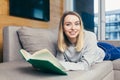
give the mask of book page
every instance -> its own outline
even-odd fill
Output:
[[[49,50],[45,49],[41,50],[36,52],[31,55],[30,53],[23,49],[21,49],[20,52],[21,54],[26,60],[28,62],[31,64],[33,64],[31,65],[35,67],[33,68],[35,68],[42,71],[47,72],[60,74],[67,75],[66,71],[65,73],[66,70],[65,69],[55,57]]]
[[[38,51],[33,54],[31,58],[33,59],[42,60],[50,61],[52,64],[58,67],[63,70],[65,70],[65,69],[59,62],[55,57],[49,50],[45,49]]]
[[[20,53],[27,62],[31,56],[31,54],[26,51],[27,50],[22,49],[21,48]]]

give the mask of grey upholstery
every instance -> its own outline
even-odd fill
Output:
[[[51,53],[55,55],[56,51],[56,48],[57,44],[56,46],[57,41],[57,37],[56,39],[57,34],[56,31],[58,30],[54,31],[54,29],[48,29],[34,28],[27,27],[23,27],[21,28],[17,31],[19,38],[20,41],[22,45],[22,47],[30,53],[32,54],[37,51],[43,49],[47,48]]]
[[[21,59],[20,54],[19,56],[18,52],[21,48],[21,46],[19,42],[17,33],[15,32],[19,29],[21,28],[19,27],[10,26],[13,28],[9,28],[7,27],[3,29],[3,43],[4,41],[3,50],[3,56],[4,54],[3,59],[4,62],[9,61],[17,60]]]
[[[51,74],[39,72],[33,69],[31,65],[29,63],[25,62],[22,58],[18,53],[18,51],[21,47],[16,32],[20,27],[16,26],[18,27],[12,26],[7,26],[9,27],[5,27],[3,31],[4,32],[3,37],[4,44],[3,54],[4,62],[0,64],[0,79],[3,80],[34,80],[65,80],[118,80],[120,79],[119,74],[120,76],[120,68],[119,63],[120,65],[120,60],[116,60],[112,62],[110,61],[104,61],[101,63],[100,63],[93,65],[91,69],[87,71],[80,71],[82,70],[76,71],[67,71],[68,75],[66,76]],[[114,43],[118,46],[119,46],[116,41],[112,41],[113,45]],[[109,41],[110,43],[112,42],[110,41]]]
[[[113,72],[112,68],[113,70],[112,63],[109,61],[108,61],[98,64],[94,65],[91,69],[92,70],[84,71],[71,71],[67,72],[68,74],[67,76],[61,75],[52,74],[44,73],[34,70],[30,64],[26,62],[20,61],[12,61],[14,62],[9,62],[0,64],[0,79],[3,80],[114,80],[113,77]],[[110,78],[109,79],[105,79],[108,77],[110,76]]]

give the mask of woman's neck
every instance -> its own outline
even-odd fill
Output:
[[[76,44],[77,41],[76,38],[74,39],[69,39],[69,40],[72,44]]]

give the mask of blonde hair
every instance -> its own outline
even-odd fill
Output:
[[[80,25],[81,29],[80,27],[80,32],[78,37],[76,45],[75,44],[76,51],[79,51],[77,52],[81,51],[81,50],[83,47],[83,37],[84,33],[83,35],[83,29],[84,29],[82,20],[79,14],[73,11],[67,11],[69,12],[65,12],[61,18],[59,25],[58,39],[58,49],[62,52],[64,52],[67,48],[69,45],[69,41],[63,30],[64,24],[64,20],[67,15],[74,15],[78,17],[80,21]]]

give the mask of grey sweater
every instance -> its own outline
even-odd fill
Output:
[[[96,63],[97,62],[102,62],[104,58],[105,54],[103,50],[97,46],[97,42],[96,35],[92,32],[88,31],[84,31],[85,34],[84,39],[84,45],[81,51],[80,52],[76,52],[76,51],[74,47],[74,45],[69,46],[67,50],[63,53],[60,53],[58,50],[57,53],[56,57],[60,62],[66,69],[67,70],[85,70],[89,69],[91,65]]]

